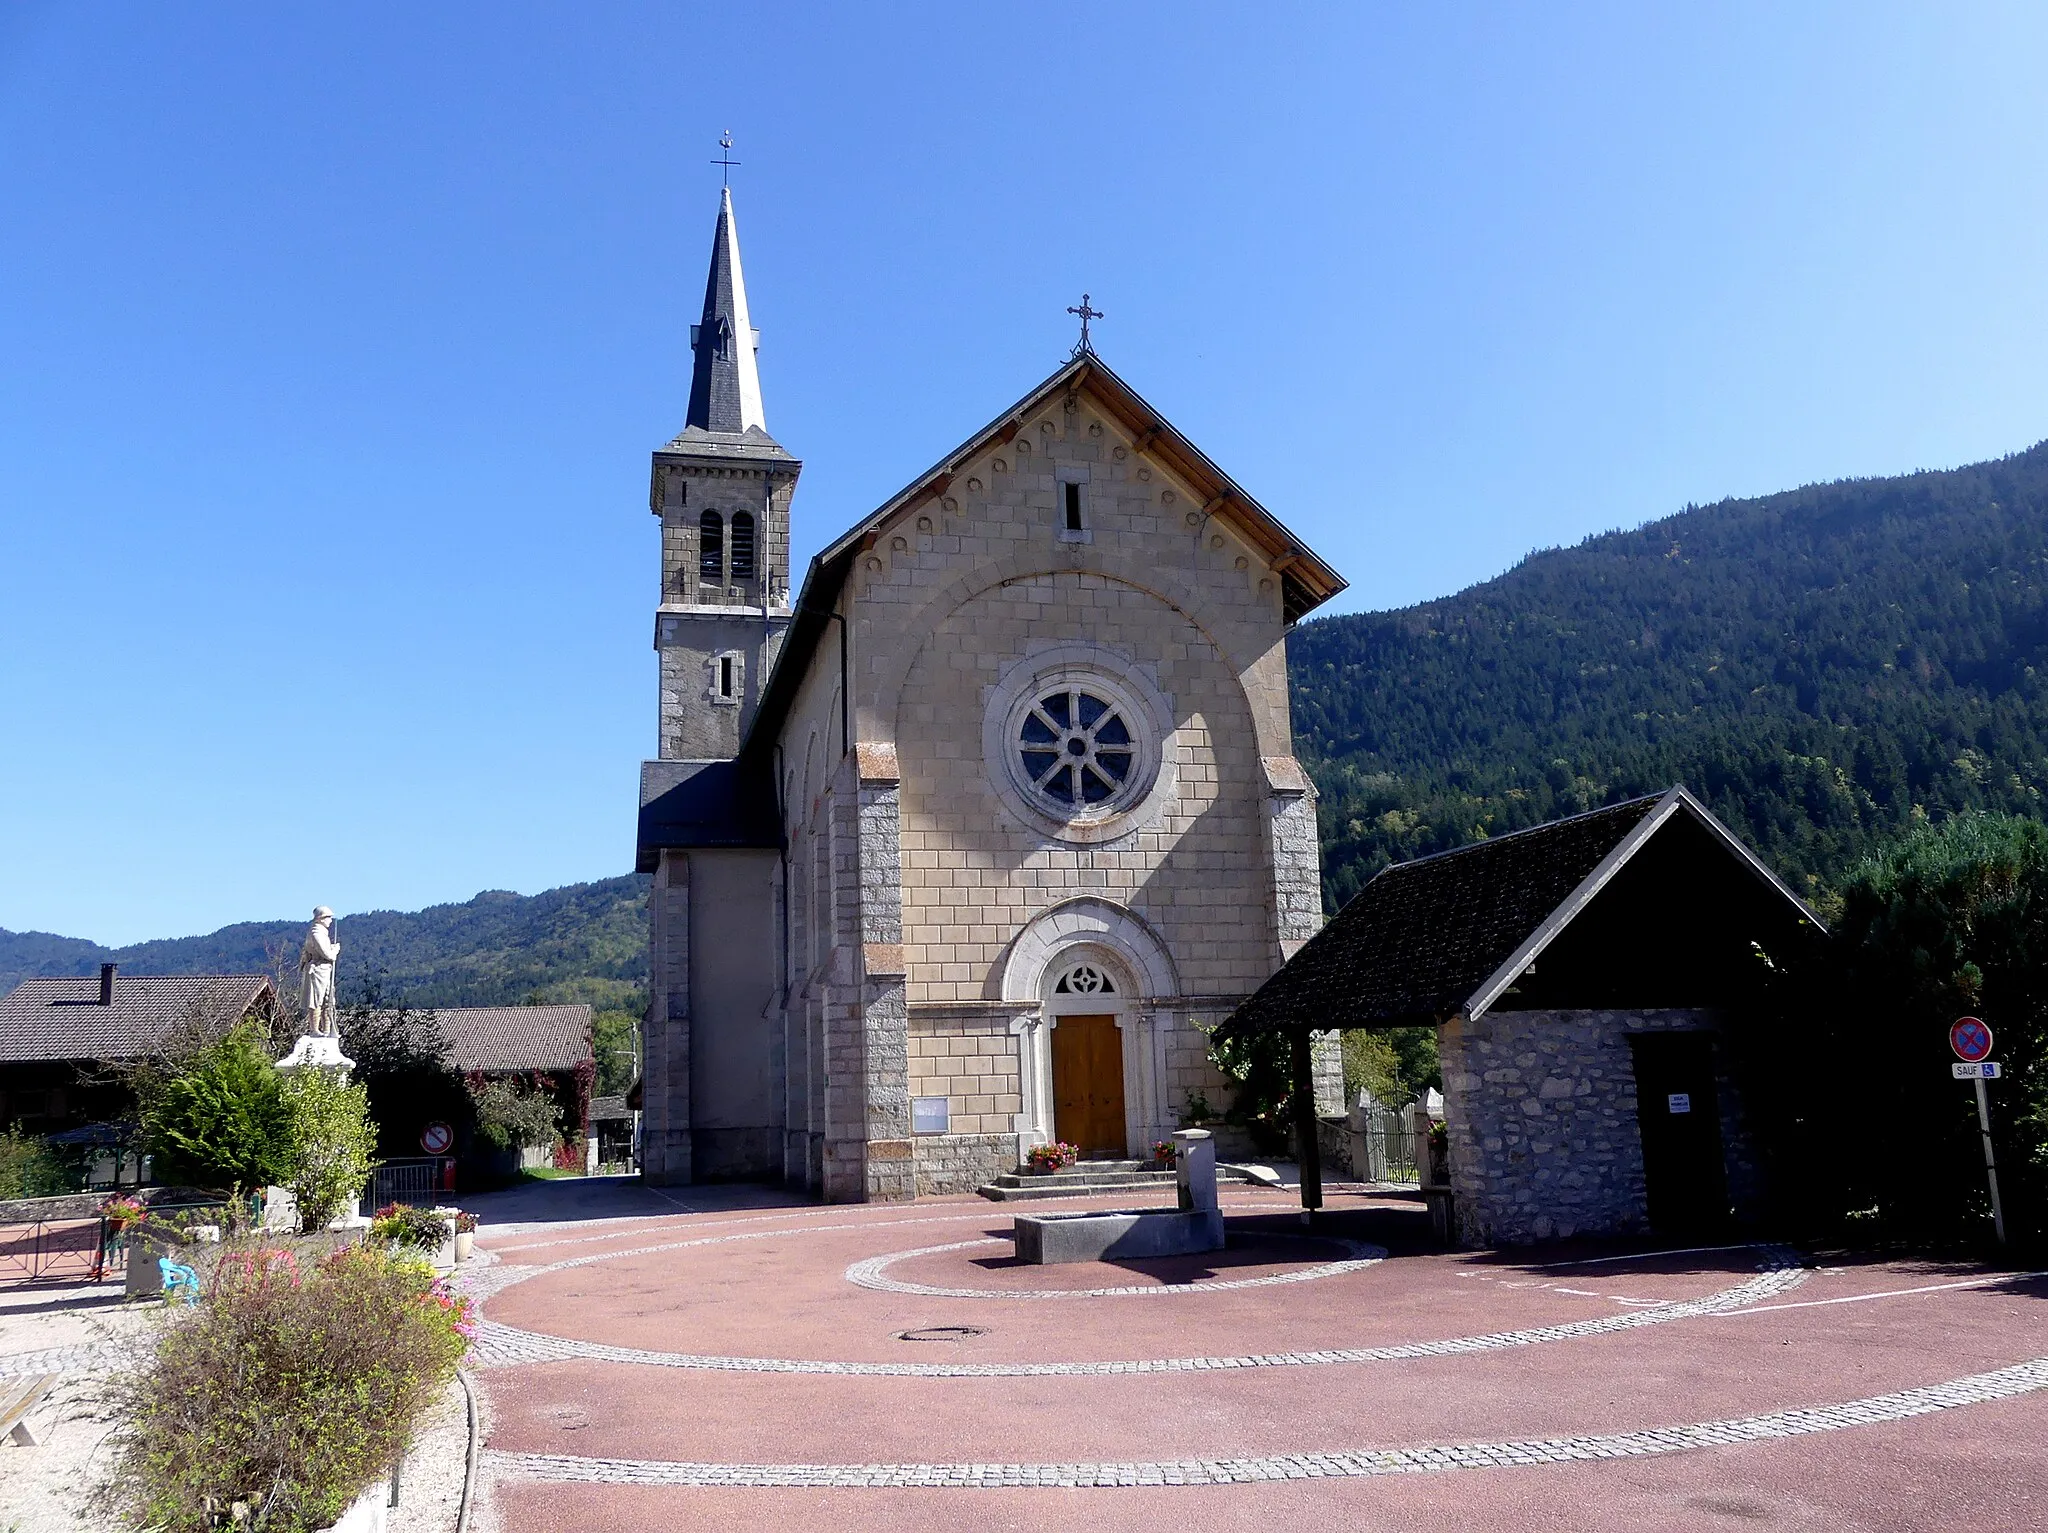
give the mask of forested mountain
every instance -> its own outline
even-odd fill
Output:
[[[1327,902],[1334,909],[1384,864],[1684,782],[1803,891],[1815,894],[1878,839],[1919,819],[1980,807],[2040,815],[2048,756],[2048,443],[1994,463],[1888,479],[1847,481],[1687,510],[1639,528],[1532,555],[1500,578],[1414,609],[1308,621],[1289,640],[1297,747],[1320,788]]]
[[[344,947],[341,974],[344,1003],[355,999],[364,980],[375,977],[386,995],[418,1005],[491,1005],[539,999],[638,1009],[643,1005],[647,971],[646,878],[631,874],[599,882],[567,886],[529,897],[493,890],[464,903],[436,906],[414,913],[380,911],[342,916],[337,930]],[[0,995],[30,975],[93,974],[102,961],[116,961],[135,974],[274,972],[279,953],[293,970],[307,923],[302,919],[237,924],[206,935],[107,949],[76,939],[0,930]]]

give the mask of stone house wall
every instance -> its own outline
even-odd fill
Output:
[[[1471,1245],[1506,1245],[1582,1235],[1635,1233],[1647,1228],[1647,1199],[1630,1034],[1658,1031],[1721,1031],[1718,1014],[1703,1010],[1491,1011],[1476,1021],[1456,1017],[1438,1030],[1460,1240]],[[1739,1218],[1755,1212],[1760,1193],[1758,1169],[1738,1094],[1727,1073],[1727,1050],[1716,1047],[1717,1094],[1728,1189]]]

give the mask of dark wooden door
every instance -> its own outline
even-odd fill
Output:
[[[1712,1037],[1699,1032],[1631,1035],[1650,1224],[1662,1235],[1685,1236],[1710,1233],[1727,1222],[1728,1209]]]
[[[1121,1034],[1109,1015],[1071,1015],[1059,1017],[1051,1035],[1052,1090],[1054,1106],[1054,1133],[1058,1139],[1075,1145],[1088,1158],[1122,1158],[1127,1154]]]

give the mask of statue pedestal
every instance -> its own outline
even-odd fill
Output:
[[[298,1038],[291,1053],[277,1062],[278,1070],[290,1070],[305,1066],[340,1069],[345,1072],[353,1069],[354,1061],[343,1055],[338,1037],[304,1034]]]

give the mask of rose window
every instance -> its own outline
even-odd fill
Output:
[[[1036,791],[1069,811],[1100,805],[1118,795],[1130,781],[1137,752],[1133,734],[1119,706],[1079,687],[1070,686],[1041,696],[1026,712],[1019,731],[1018,750],[1024,774]]]

